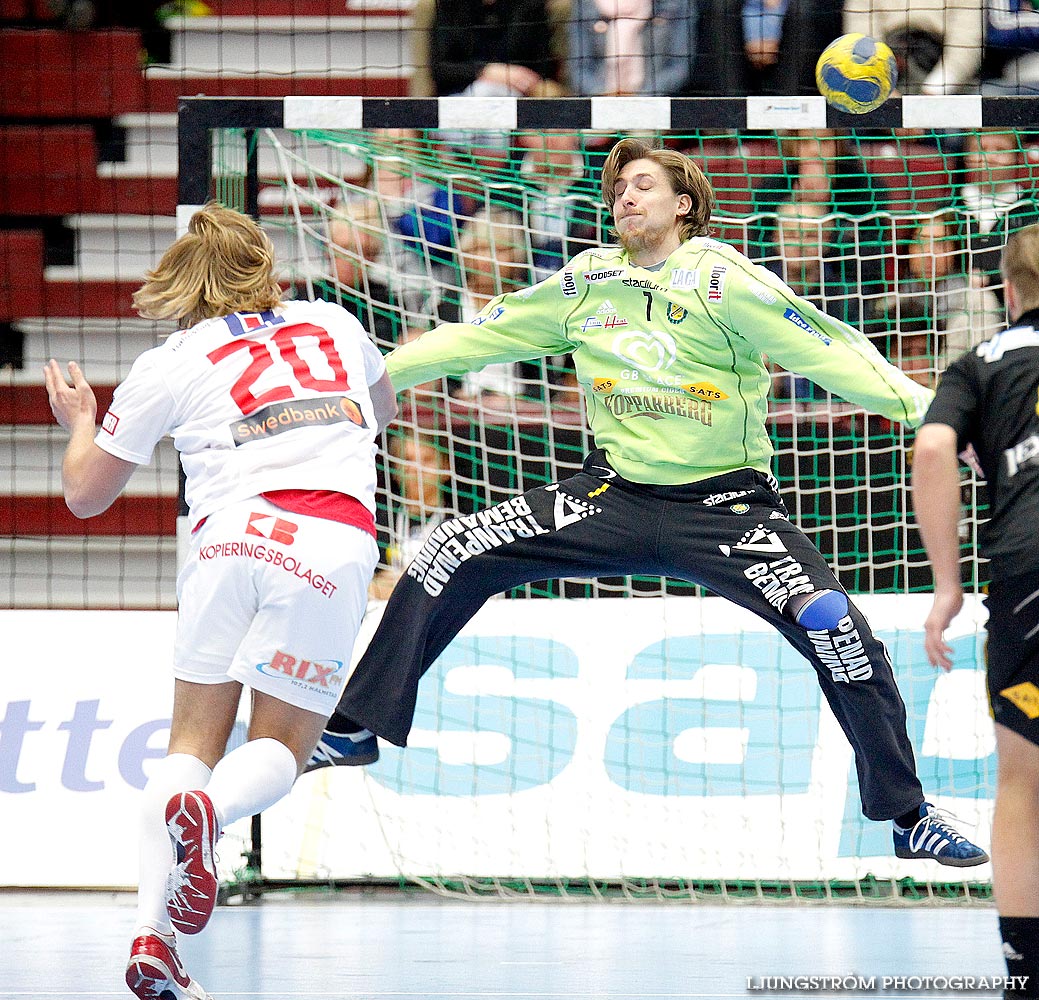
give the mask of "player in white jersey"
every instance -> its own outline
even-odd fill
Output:
[[[380,355],[358,322],[339,306],[318,302],[281,302],[270,242],[255,221],[212,202],[192,217],[188,233],[174,243],[134,297],[135,308],[145,317],[175,320],[185,328],[138,358],[97,430],[95,396],[76,363],[69,363],[70,387],[54,359],[44,369],[52,411],[70,436],[63,462],[63,487],[68,506],[80,518],[102,513],[118,497],[138,465],[149,463],[156,442],[169,433],[182,459],[192,532],[190,552],[178,578],[179,617],[174,660],[175,690],[168,753],[151,771],[142,801],[138,915],[125,982],[141,1000],[206,1000],[205,990],[187,974],[176,953],[174,929],[195,934],[206,925],[215,903],[217,884],[213,847],[223,826],[269,807],[288,792],[311,754],[342,687],[377,558],[374,511],[376,433],[396,415],[395,397]],[[253,692],[248,742],[224,756],[244,684]]]

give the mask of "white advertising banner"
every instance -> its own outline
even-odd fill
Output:
[[[326,769],[301,777],[290,796],[264,814],[263,873],[270,878],[339,878],[411,875],[621,879],[854,879],[866,876],[948,880],[958,873],[929,862],[898,862],[891,854],[890,825],[862,820],[850,748],[825,705],[807,661],[757,618],[717,598],[495,600],[486,605],[423,679],[414,728],[406,751],[384,744],[381,761],[371,767]],[[0,612],[9,655],[0,702],[0,798],[6,851],[0,851],[0,886],[130,886],[136,880],[135,814],[150,762],[164,752],[172,695],[170,664],[176,615],[170,612]],[[922,625],[930,597],[857,597],[896,665],[925,794],[988,843],[994,775],[994,742],[980,659],[983,609],[972,601],[950,630],[957,668],[937,675],[922,655]],[[248,819],[231,828],[219,851],[225,874],[239,867]],[[357,648],[363,649],[379,618],[374,607]],[[988,866],[969,870],[970,882],[989,878]]]

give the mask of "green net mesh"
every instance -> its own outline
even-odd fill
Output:
[[[993,129],[959,133],[770,134],[709,131],[659,136],[659,140],[692,156],[712,180],[717,200],[714,230],[832,314],[862,328],[888,359],[931,386],[952,357],[996,331],[1004,320],[998,262],[1008,230],[1039,218],[1032,195],[1036,155],[1026,134]],[[260,133],[261,209],[279,240],[286,275],[296,294],[339,301],[357,315],[385,351],[439,322],[465,318],[491,295],[541,280],[582,248],[610,241],[610,221],[597,190],[599,169],[616,136],[596,133],[354,131]],[[903,593],[927,589],[930,577],[907,507],[905,474],[912,434],[854,409],[810,383],[776,370],[769,430],[776,450],[774,470],[790,510],[854,593]],[[445,467],[440,507],[463,514],[575,470],[590,444],[567,357],[528,363],[504,381],[446,380],[411,396],[397,435],[419,434]],[[524,592],[570,596],[696,591],[687,583],[639,579],[538,585]],[[972,549],[977,513],[963,525],[965,577],[977,586],[984,577]],[[383,493],[386,548],[394,548],[392,489]],[[985,511],[972,480],[964,480],[970,512]],[[390,448],[386,487],[394,485],[394,448]],[[241,141],[225,143],[232,161]]]
[[[908,877],[891,865],[889,828],[861,819],[849,748],[822,703],[811,670],[779,637],[742,620],[719,624],[705,602],[631,601],[615,605],[626,620],[617,635],[588,637],[586,601],[535,601],[548,638],[481,632],[451,646],[424,681],[415,744],[367,769],[360,797],[343,796],[334,776],[309,788],[303,852],[288,852],[283,874],[296,882],[382,868],[326,831],[348,824],[380,842],[399,877],[448,894],[507,897],[620,895],[633,899],[980,899],[989,889],[966,873],[946,883]],[[656,137],[696,159],[717,193],[714,231],[829,312],[863,329],[887,358],[931,386],[951,359],[1005,323],[998,254],[1010,230],[1038,219],[1032,186],[1037,160],[1029,135],[994,129],[955,133],[790,134],[709,130]],[[276,245],[291,296],[329,298],[356,314],[384,352],[442,322],[466,320],[495,295],[545,279],[582,248],[610,242],[610,223],[598,190],[599,169],[616,137],[608,133],[326,131],[255,133],[260,214]],[[926,790],[956,804],[981,832],[990,816],[994,755],[984,704],[980,632],[955,640],[973,668],[937,684],[917,639],[931,581],[906,491],[913,432],[838,400],[805,379],[774,367],[768,428],[775,450],[773,468],[789,511],[873,617],[868,602],[899,594],[909,617],[873,623],[893,655]],[[550,357],[480,379],[442,379],[401,395],[401,415],[384,442],[378,498],[382,560],[375,595],[384,597],[432,525],[574,473],[592,444],[568,357]],[[572,649],[603,643],[632,647],[622,676],[595,678],[605,691],[626,691],[602,732],[563,692],[586,676]],[[544,581],[513,591],[510,598],[707,597],[683,581],[635,578]],[[976,594],[986,580],[974,541],[986,509],[983,487],[965,470],[961,529],[963,578]],[[248,152],[243,133],[228,131],[218,142],[217,170],[237,198]],[[637,644],[639,607],[660,643]],[[695,734],[681,756],[671,752],[673,734]],[[490,859],[489,828],[510,860]],[[808,816],[817,800],[832,804],[836,815]],[[777,835],[775,848],[761,846],[758,829]],[[279,874],[268,848],[267,875]]]

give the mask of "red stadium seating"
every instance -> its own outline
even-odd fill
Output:
[[[57,216],[79,211],[96,173],[96,152],[93,128],[87,125],[63,125],[44,128],[33,126],[14,126],[0,127],[0,214],[22,216]]]
[[[7,425],[49,425],[53,419],[45,386],[41,385],[27,385],[8,384],[0,386],[0,423]],[[105,413],[111,404],[114,386],[92,384],[97,402],[98,413]]]
[[[0,64],[5,68],[0,80],[0,116],[17,118],[61,117],[101,118],[144,109],[143,81],[140,70],[141,41],[138,31],[116,30],[74,33],[48,29],[29,30],[13,28],[0,30]]]
[[[408,92],[407,80],[398,76],[376,77],[359,75],[354,77],[314,78],[294,76],[265,76],[224,78],[187,76],[152,78],[145,79],[143,85],[149,110],[156,112],[172,112],[177,110],[179,97],[185,94],[204,94],[208,96],[274,97],[293,96],[349,96],[392,97],[406,96]]]
[[[43,285],[44,239],[40,230],[0,230],[0,321],[8,322],[22,316],[40,314],[43,302]]]
[[[865,156],[866,167],[870,173],[883,178],[889,193],[889,204],[893,212],[932,212],[949,206],[952,199],[952,179],[947,160],[931,147],[906,147],[898,151]]]
[[[208,4],[214,16],[297,16],[326,17],[371,14],[384,15],[389,14],[410,15],[412,5],[408,3],[402,4],[387,0],[377,5],[368,0],[292,0],[209,0]]]
[[[145,535],[150,536],[174,535],[176,531],[177,497],[122,496],[103,514],[84,520],[75,517],[68,509],[62,497],[54,495],[36,496],[17,495],[5,497],[0,503],[0,537],[15,536],[83,537]]]
[[[0,0],[0,19],[7,21],[27,21],[43,23],[54,20],[56,16],[48,0]]]

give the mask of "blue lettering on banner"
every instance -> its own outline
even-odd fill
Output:
[[[68,730],[68,749],[62,771],[62,786],[75,791],[98,791],[104,788],[104,782],[99,780],[88,780],[86,773],[86,763],[90,744],[94,732],[109,728],[112,724],[112,720],[98,720],[99,700],[77,702],[72,718],[58,725],[58,730]]]
[[[144,761],[162,759],[167,755],[171,719],[158,719],[141,724],[130,732],[120,748],[118,759],[119,772],[125,782],[132,787],[144,790],[148,775],[144,771]],[[151,741],[153,737],[159,737],[154,746]],[[245,742],[244,736],[239,742]]]
[[[47,731],[37,735],[41,730],[68,733],[60,778],[62,787],[71,791],[86,792],[104,791],[106,781],[90,775],[111,773],[110,762],[106,762],[100,752],[93,752],[95,734],[110,728],[114,721],[100,718],[100,699],[76,701],[71,717],[56,724],[31,718],[30,701],[9,701],[0,722],[0,793],[28,793],[47,789],[54,775],[42,774],[33,765],[39,758],[39,741],[48,738]],[[166,757],[170,719],[159,719],[140,724],[127,735],[118,751],[118,770],[124,781],[132,787],[143,789],[147,779],[144,769],[145,760]],[[157,734],[163,734],[158,746],[150,746],[150,739]],[[19,763],[24,766],[19,776]]]
[[[569,708],[543,697],[452,693],[445,684],[446,675],[457,667],[497,667],[506,669],[517,682],[577,678],[578,660],[571,648],[548,639],[509,635],[492,637],[458,637],[436,661],[420,685],[414,728],[437,731],[438,736],[457,734],[500,734],[510,747],[504,760],[493,763],[445,763],[437,749],[410,745],[405,751],[384,743],[379,763],[367,767],[366,773],[396,793],[413,795],[466,796],[516,793],[547,784],[572,760],[577,738],[577,721]]]
[[[810,785],[812,760],[819,741],[820,692],[810,665],[775,632],[677,636],[649,645],[633,658],[625,673],[626,705],[610,724],[603,753],[604,770],[614,784],[634,794],[686,796],[803,794]],[[461,636],[439,657],[420,687],[415,725],[442,746],[384,747],[383,757],[366,772],[384,786],[404,795],[478,796],[516,793],[548,784],[575,758],[579,738],[599,739],[601,718],[584,736],[565,698],[552,697],[552,682],[571,686],[580,673],[578,657],[570,646],[540,636]],[[167,718],[140,721],[125,737],[115,732],[112,714],[99,699],[82,699],[57,718],[49,718],[28,699],[0,703],[0,795],[52,791],[58,783],[68,791],[97,792],[112,786],[115,773],[131,788],[144,788],[148,761],[164,757],[170,722]],[[899,686],[908,711],[910,738],[917,753],[918,773],[929,797],[970,796],[995,771],[995,753],[990,741],[963,739],[951,749],[924,749],[924,732],[938,681],[925,658],[920,630],[878,632],[898,667]],[[862,819],[852,766],[840,847],[841,856],[886,856],[890,850],[889,827]],[[954,661],[981,678],[981,634],[952,639]],[[475,739],[478,749],[475,761],[441,751],[455,737]],[[447,676],[458,667],[488,668],[486,675],[474,669],[474,691],[467,692]],[[499,750],[479,759],[481,735]],[[690,683],[709,674],[712,680],[700,690]],[[682,687],[668,694],[671,682]]]
[[[609,780],[629,792],[651,795],[687,796],[804,794],[810,788],[812,760],[819,738],[820,691],[809,663],[776,633],[677,636],[649,646],[634,658],[626,673],[626,682],[679,682],[686,687],[706,665],[732,664],[732,671],[754,672],[753,698],[740,698],[736,679],[721,692],[706,689],[701,697],[659,697],[630,705],[611,723],[603,761]],[[434,665],[420,688],[415,728],[436,733],[493,734],[507,739],[508,757],[495,763],[445,763],[436,748],[409,745],[406,752],[386,745],[380,762],[367,769],[376,780],[401,795],[491,795],[523,791],[551,781],[572,758],[578,737],[576,720],[567,706],[544,697],[454,693],[445,686],[446,673],[458,666],[506,668],[520,687],[524,679],[569,680],[577,676],[578,662],[570,647],[546,639],[518,636],[457,638]],[[977,785],[977,774],[995,765],[993,755],[956,761],[922,755],[923,729],[935,680],[930,668],[904,695],[910,714],[912,736],[929,795],[952,794]],[[694,730],[706,733],[702,760],[676,754],[675,742]],[[901,639],[922,646],[920,632],[877,633],[889,646]],[[858,816],[858,797],[851,791],[848,810]],[[890,837],[886,825],[865,824]],[[732,759],[732,749],[741,747],[740,760]]]
[[[36,788],[35,782],[25,782],[18,779],[18,766],[24,741],[27,734],[44,728],[46,720],[30,720],[30,701],[12,701],[7,704],[4,717],[0,721],[0,792],[13,793],[33,792]]]
[[[627,669],[628,681],[692,681],[705,664],[732,665],[715,667],[715,671],[731,669],[734,681],[718,691],[705,690],[704,697],[660,698],[631,706],[613,723],[607,741],[605,761],[610,780],[628,791],[651,795],[686,796],[798,794],[808,790],[818,727],[818,693],[810,665],[776,633],[747,633],[742,636],[722,635],[682,636],[655,643],[638,654]],[[675,740],[688,731],[704,732],[704,760],[690,761],[676,755]],[[755,694],[752,701],[739,699],[739,675],[749,666],[756,674]],[[798,669],[815,691],[788,682]],[[746,738],[741,762],[732,761],[731,754]],[[722,741],[721,753],[712,752],[712,741]]]

